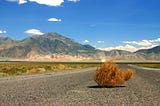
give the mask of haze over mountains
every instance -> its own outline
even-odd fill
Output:
[[[47,33],[43,35],[36,35],[19,41],[11,39],[12,38],[6,37],[0,37],[0,58],[5,59],[3,58],[12,59],[21,59],[36,60],[40,60],[40,58],[46,60],[53,60],[57,61],[62,60],[64,59],[65,61],[70,60],[96,60],[107,59],[126,60],[160,60],[160,46],[155,47],[150,49],[143,50],[139,50],[135,52],[130,52],[122,50],[117,50],[105,51],[99,50],[89,45],[84,45],[80,44],[72,39],[68,38],[57,33]]]

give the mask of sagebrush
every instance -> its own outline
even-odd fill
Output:
[[[122,69],[117,65],[114,63],[110,61],[111,62],[105,62],[102,66],[97,68],[96,73],[95,71],[94,79],[97,84],[101,86],[118,86],[122,84],[126,81],[132,78],[135,72],[136,71],[132,69],[128,69],[126,70]]]
[[[64,63],[60,63],[44,62],[0,62],[0,77],[5,76],[19,75],[32,74],[37,74],[46,73],[55,72],[63,70],[81,69],[83,68],[96,67],[100,65],[98,62],[98,64],[90,63],[66,63],[68,62]]]

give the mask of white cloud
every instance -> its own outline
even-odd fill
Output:
[[[30,30],[26,30],[24,33],[32,35],[42,35],[45,34],[40,31],[41,30],[35,29],[28,29]]]
[[[153,40],[149,40],[135,41],[125,41],[122,43],[131,44],[137,45],[140,46],[150,46],[154,45],[159,42],[160,42],[160,38],[158,38]]]
[[[27,3],[27,0],[19,0],[18,4],[19,2],[19,4],[23,4]]]
[[[53,18],[49,18],[48,21],[55,22],[61,22],[62,20],[61,19]]]
[[[124,50],[132,52],[134,52],[138,50],[139,49],[131,45],[127,44],[128,45],[122,46],[111,47],[103,48],[98,48],[98,49],[107,51],[114,50]]]
[[[31,2],[35,2],[39,4],[42,4],[50,6],[59,6],[65,1],[63,0],[28,0]]]
[[[4,32],[0,30],[0,34],[2,34]]]
[[[24,4],[28,2],[36,2],[36,3],[45,5],[50,6],[61,6],[61,4],[65,1],[63,0],[7,0],[5,1],[12,2],[17,2],[19,4]],[[70,2],[74,2],[75,3],[81,1],[79,0],[67,0]]]
[[[67,1],[74,2],[76,2],[74,3],[81,1],[79,0],[69,0]]]
[[[7,31],[3,31],[3,33],[7,33]]]
[[[148,40],[134,41],[124,41],[123,43],[127,44],[123,46],[122,45],[113,47],[99,48],[97,49],[108,51],[117,49],[115,50],[124,50],[132,52],[134,52],[141,49],[149,49],[154,47],[160,45],[160,38],[156,38],[158,39]],[[98,41],[97,42],[98,44]]]
[[[134,52],[141,49],[149,49],[157,46],[160,44],[154,44],[146,46],[147,45],[137,46],[139,47],[127,44],[125,46],[121,46],[120,44],[120,46],[110,47],[102,48],[98,48],[98,49],[107,51],[114,50],[123,50],[127,51]]]
[[[96,42],[98,43],[105,43],[105,42],[100,40],[98,41]]]
[[[158,42],[160,42],[160,38],[156,38],[158,39],[150,40],[149,41],[153,43]]]
[[[36,2],[36,3],[50,6],[61,6],[61,4],[65,1],[63,0],[7,0],[5,1],[14,2],[18,2],[19,4],[23,4],[29,2]]]
[[[91,41],[87,40],[84,40],[83,43],[89,43]]]
[[[12,2],[17,2],[19,4],[23,4],[27,3],[27,0],[7,0],[5,1]]]
[[[149,46],[153,44],[148,40],[143,40],[138,42],[136,41],[124,41],[124,43],[129,44],[134,44],[140,46]]]
[[[0,30],[0,34],[3,34],[8,32],[4,30]]]
[[[139,47],[138,50],[141,49],[148,49],[158,46],[158,44],[153,44],[153,45],[145,47]]]

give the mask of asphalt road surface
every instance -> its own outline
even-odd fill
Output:
[[[160,106],[160,70],[148,70],[136,68],[136,74],[133,79],[130,80],[123,85],[118,87],[110,88],[105,87],[104,89],[100,87],[94,82],[93,77],[95,71],[95,68],[87,69],[64,72],[59,72],[50,74],[38,75],[32,75],[13,77],[0,78],[0,106]],[[120,66],[127,68],[129,66],[124,65]]]

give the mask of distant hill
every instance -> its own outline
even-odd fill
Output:
[[[5,36],[0,36],[0,50],[6,49],[14,46],[19,42],[17,41]]]
[[[17,43],[17,41],[10,38],[6,36],[0,36],[0,45],[3,44],[10,44]]]
[[[24,58],[36,55],[49,55],[56,54],[78,56],[76,55],[80,56],[89,57],[87,56],[95,57],[99,53],[102,51],[98,50],[97,50],[93,47],[89,45],[84,45],[80,44],[77,42],[71,39],[61,35],[57,33],[46,33],[46,34],[38,36],[38,35],[30,37],[20,41],[14,41],[13,39],[14,46],[8,47],[10,48],[5,48],[1,50],[0,51],[0,57],[18,58]],[[2,42],[7,45],[11,43],[12,41],[10,38],[6,38],[9,40],[5,40]]]
[[[137,53],[147,54],[154,53],[160,53],[160,46],[155,46],[157,47],[154,47],[150,49],[142,49],[135,52]]]
[[[139,54],[127,51],[123,50],[110,50],[112,51],[107,51],[106,54],[107,57],[111,57],[112,59],[121,60],[144,60],[146,59]]]
[[[41,58],[48,56],[48,58],[61,58],[62,60],[65,59],[77,59],[77,58],[94,60],[97,59],[104,59],[127,60],[160,60],[160,46],[155,47],[150,49],[140,50],[139,50],[135,52],[130,52],[122,50],[117,50],[105,51],[99,50],[95,48],[90,45],[83,45],[79,43],[72,39],[66,37],[57,33],[47,33],[43,35],[38,35],[30,37],[27,38],[19,41],[11,39],[12,38],[6,37],[0,37],[0,58],[5,58],[26,59],[30,58],[39,60]]]
[[[140,57],[143,57],[147,60],[160,60],[160,45],[155,47],[154,47],[150,49],[145,49],[139,50],[134,53],[139,54],[142,56]]]
[[[122,50],[116,50],[106,51],[105,54],[106,52],[106,57],[109,57],[113,59],[120,60],[144,60],[142,61],[147,60],[160,60],[160,46],[155,46],[157,47],[154,47],[150,49],[142,49],[135,52],[131,52]]]

